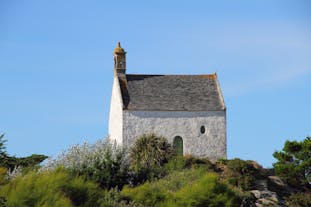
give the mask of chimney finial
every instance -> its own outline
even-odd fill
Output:
[[[125,74],[126,66],[126,54],[125,50],[121,47],[121,43],[119,42],[118,41],[117,46],[114,50],[114,54],[113,52],[114,58],[114,73],[117,74]]]

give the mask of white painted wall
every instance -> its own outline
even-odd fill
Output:
[[[123,117],[122,119],[123,114],[122,109],[123,105],[123,101],[122,100],[120,86],[118,78],[114,76],[113,84],[111,101],[110,105],[109,124],[109,128],[108,126],[109,131],[108,133],[111,140],[115,140],[117,144],[122,144],[123,126]]]
[[[184,148],[183,149],[184,155],[189,154],[200,157],[207,157],[213,160],[216,160],[220,158],[226,158],[226,111],[206,112],[199,112],[195,111],[191,112],[181,111],[131,111],[125,110],[123,113],[123,146],[130,146],[134,142],[136,138],[145,133],[154,133],[166,137],[171,144],[175,136],[182,136]],[[205,133],[201,135],[200,128],[201,126],[205,126]]]

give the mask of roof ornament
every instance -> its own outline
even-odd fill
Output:
[[[125,50],[121,47],[121,43],[119,42],[118,41],[117,46],[114,50],[113,54],[114,58],[114,74],[125,74],[126,68],[126,54]]]
[[[121,47],[121,43],[119,42],[118,41],[117,46],[114,50],[114,53],[117,54],[125,54],[126,53],[124,49]]]

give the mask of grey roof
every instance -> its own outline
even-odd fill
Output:
[[[214,111],[225,110],[225,107],[220,88],[218,83],[216,74],[206,75],[146,75],[118,74],[123,102],[123,108],[124,110],[171,111]]]

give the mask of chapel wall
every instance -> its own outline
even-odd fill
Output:
[[[123,145],[130,146],[135,142],[136,138],[145,133],[154,133],[157,135],[164,136],[172,144],[174,137],[181,136],[183,140],[183,151],[184,155],[190,154],[199,157],[207,157],[213,160],[216,160],[222,158],[226,158],[226,111],[202,111],[204,112],[196,111],[135,111],[125,110],[123,113]],[[205,132],[201,133],[201,127],[205,126]]]
[[[112,90],[112,94],[110,106],[109,123],[108,132],[110,140],[115,140],[117,144],[121,145],[123,141],[123,121],[122,123],[123,118],[122,117],[123,115],[122,104],[123,106],[119,83],[117,76],[114,77],[114,78]]]

